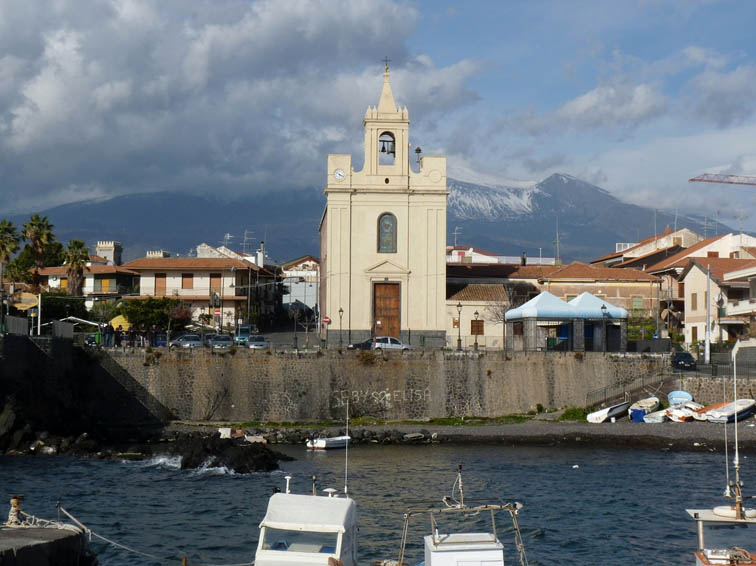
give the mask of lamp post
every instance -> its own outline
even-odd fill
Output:
[[[456,306],[458,313],[458,334],[457,347],[457,351],[461,351],[462,349],[461,330],[461,313],[462,307],[461,302],[458,302],[457,306]]]
[[[478,333],[477,322],[479,317],[479,313],[477,310],[474,312],[474,316],[476,323],[474,343],[474,351],[477,352],[478,350],[478,337],[477,339]]]
[[[602,314],[603,328],[602,344],[603,348],[603,352],[607,352],[607,326],[606,322],[607,314],[607,308],[605,304],[602,304],[601,310]]]
[[[340,307],[338,312],[339,314],[339,348],[341,351],[342,347],[342,322],[343,314],[344,312],[342,307]]]

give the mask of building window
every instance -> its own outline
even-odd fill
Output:
[[[390,132],[384,132],[379,136],[378,145],[379,165],[393,165],[395,161],[396,149],[396,144],[394,135]]]
[[[193,274],[191,273],[182,273],[182,289],[192,289],[194,288],[193,283]]]
[[[61,278],[60,283],[60,289],[65,290],[69,289],[68,288],[68,279],[66,278]]]
[[[697,293],[691,293],[691,310],[697,310]]]
[[[633,296],[632,299],[632,310],[635,311],[639,311],[643,310],[643,298],[638,296]]]
[[[565,295],[565,301],[568,302],[577,297],[577,295]]]
[[[378,253],[396,253],[397,241],[397,223],[396,218],[393,214],[387,213],[379,216],[378,229]]]
[[[94,284],[94,293],[107,293],[115,290],[115,281],[107,278],[101,279],[95,279]]]
[[[691,329],[691,342],[694,343],[698,342],[698,328],[694,325]]]

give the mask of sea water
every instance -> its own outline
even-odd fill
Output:
[[[359,508],[360,564],[369,564],[375,559],[397,559],[404,510],[417,501],[430,501],[441,507],[444,495],[451,495],[458,464],[462,464],[465,497],[524,504],[518,519],[530,564],[691,564],[696,543],[695,523],[685,514],[685,508],[721,505],[725,480],[725,462],[722,453],[547,447],[518,447],[466,444],[460,445],[396,446],[362,445],[349,449],[347,489]],[[104,566],[151,565],[166,564],[143,554],[179,561],[185,555],[189,564],[240,564],[254,560],[259,523],[264,515],[268,498],[275,488],[285,489],[284,475],[292,475],[291,488],[294,493],[311,493],[313,475],[317,476],[317,490],[332,487],[344,492],[345,452],[307,453],[303,446],[277,446],[297,460],[281,463],[281,471],[242,475],[223,469],[179,470],[179,459],[161,458],[141,462],[88,460],[63,457],[0,457],[0,484],[4,493],[24,493],[24,510],[42,518],[55,519],[57,501],[94,532],[131,549],[126,551],[94,539],[93,548]],[[422,561],[422,536],[429,533],[429,523],[424,517],[415,522],[410,532],[409,564]],[[511,524],[504,513],[497,521],[508,564],[517,564]],[[756,490],[756,461],[751,468],[747,456],[741,455],[746,486]],[[465,531],[482,527],[485,517],[466,518]]]

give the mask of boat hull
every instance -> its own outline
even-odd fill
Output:
[[[589,414],[586,418],[589,423],[598,424],[609,421],[613,418],[618,418],[625,415],[630,405],[630,402],[625,402],[611,406]]]
[[[306,441],[306,446],[308,450],[319,451],[333,449],[342,449],[347,447],[348,442],[351,438],[348,436],[340,436],[338,437],[330,437],[310,439]]]

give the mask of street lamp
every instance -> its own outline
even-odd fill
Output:
[[[457,347],[457,351],[461,351],[462,349],[461,330],[461,313],[462,307],[461,302],[458,302],[457,306],[456,306],[458,313],[458,334]]]
[[[340,307],[338,313],[339,311],[339,349],[343,348],[342,347],[342,324],[343,312],[344,314],[343,308]]]
[[[479,315],[479,312],[476,310],[474,313],[474,315],[476,323],[474,343],[474,351],[477,352],[478,350],[478,337],[477,339],[478,333],[478,327],[477,323]]]
[[[607,308],[605,304],[602,304],[601,310],[602,314],[603,328],[603,336],[602,338],[603,352],[607,352],[607,326],[606,322],[607,314]]]

